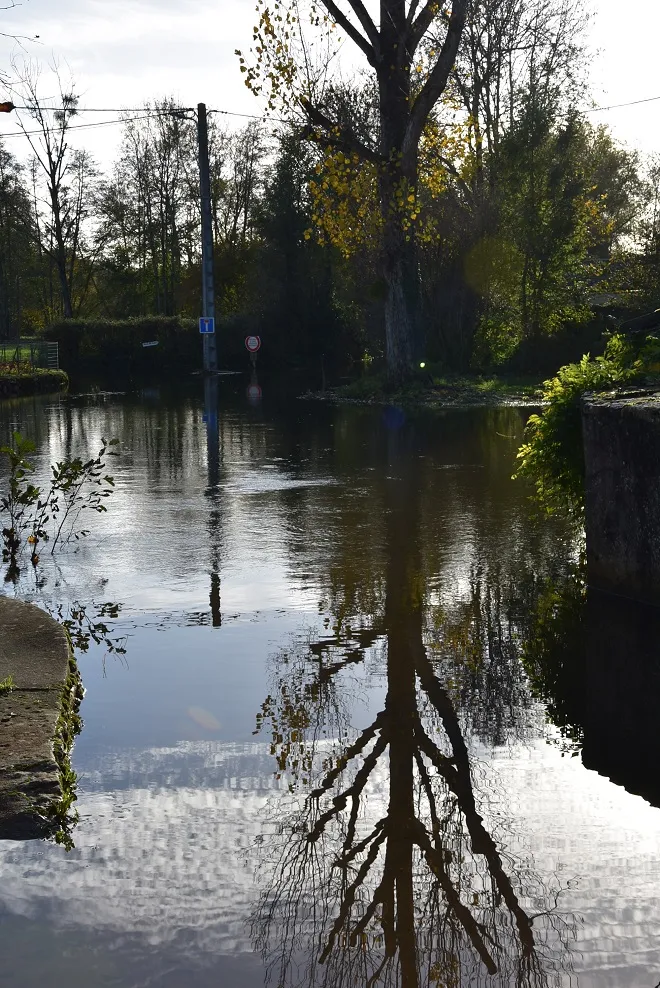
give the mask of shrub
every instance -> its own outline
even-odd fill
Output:
[[[546,513],[560,512],[579,517],[582,513],[584,500],[584,462],[580,402],[584,393],[603,391],[621,386],[641,376],[653,351],[653,342],[648,343],[641,353],[621,336],[615,335],[609,338],[603,355],[593,359],[586,353],[579,362],[562,366],[556,376],[544,382],[541,399],[548,404],[540,414],[530,416],[526,427],[525,440],[517,455],[518,465],[515,477],[527,477],[533,481],[535,488],[535,498]]]
[[[105,499],[111,495],[114,487],[114,479],[106,473],[106,457],[118,455],[113,448],[120,440],[101,440],[101,447],[97,455],[85,461],[79,457],[64,460],[51,465],[50,485],[40,488],[31,482],[34,466],[26,457],[35,451],[34,443],[15,431],[11,445],[0,447],[0,453],[9,460],[9,476],[8,491],[0,496],[0,514],[7,517],[7,525],[2,530],[2,561],[8,564],[7,579],[15,579],[19,572],[18,562],[21,551],[29,545],[31,562],[35,568],[39,560],[39,545],[50,540],[52,553],[60,545],[75,541],[89,534],[88,529],[78,529],[77,525],[83,511],[106,512]]]
[[[201,362],[201,348],[196,320],[155,316],[113,321],[101,319],[67,320],[51,325],[44,333],[45,338],[59,343],[61,365],[70,366],[81,363],[110,365],[115,364],[127,367],[147,365],[166,360],[178,368],[185,366],[194,367]],[[158,347],[146,348],[142,344],[156,341]]]

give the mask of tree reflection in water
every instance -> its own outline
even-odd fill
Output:
[[[270,876],[253,924],[254,939],[266,956],[271,981],[279,986],[452,986],[487,984],[526,986],[547,985],[550,973],[571,966],[566,944],[573,934],[571,924],[556,913],[557,897],[493,838],[480,813],[468,748],[454,701],[437,673],[441,665],[424,643],[425,585],[422,573],[415,457],[405,453],[411,435],[398,431],[390,437],[390,452],[397,465],[386,491],[385,605],[371,628],[348,635],[352,645],[342,650],[341,635],[280,656],[277,685],[258,716],[258,729],[269,729],[280,775],[287,773],[292,789],[290,812],[264,841],[262,867]],[[341,692],[347,671],[367,658],[369,647],[382,650],[386,672],[385,704],[369,726],[349,742]],[[497,647],[486,620],[481,648]],[[339,742],[323,741],[324,730]]]

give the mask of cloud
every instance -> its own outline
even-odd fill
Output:
[[[195,0],[73,0],[30,0],[6,15],[4,29],[25,36],[40,35],[40,43],[18,46],[9,38],[0,39],[0,64],[9,67],[12,56],[35,59],[45,64],[58,61],[65,79],[70,69],[83,106],[100,107],[140,106],[169,94],[189,106],[202,101],[222,109],[259,114],[262,110],[244,86],[233,50],[250,45],[255,6],[247,0],[225,0],[221,3],[206,3]],[[107,130],[83,132],[85,146],[107,163],[117,145],[117,138]],[[48,71],[43,71],[42,94],[50,96]]]

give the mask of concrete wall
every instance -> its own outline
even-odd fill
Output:
[[[583,717],[584,736],[582,758],[584,764],[656,806],[660,806],[660,732],[658,728],[658,712],[660,708],[660,664],[658,660],[660,637],[660,608],[590,590],[584,617],[586,630],[585,707]]]
[[[589,586],[660,605],[660,394],[643,393],[618,397],[584,397],[582,409],[583,433],[586,472],[585,485],[585,519]]]

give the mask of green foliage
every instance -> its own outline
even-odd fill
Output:
[[[584,460],[582,440],[580,402],[584,393],[609,390],[630,382],[642,373],[645,362],[628,342],[618,335],[614,335],[608,341],[604,355],[593,359],[586,353],[578,363],[562,366],[556,376],[544,382],[541,399],[547,405],[540,414],[532,415],[527,424],[524,443],[517,454],[518,466],[515,478],[525,477],[531,479],[535,487],[535,497],[542,509],[548,513],[560,512],[579,517],[583,511],[584,491]]]
[[[10,694],[15,686],[14,682],[13,677],[10,675],[0,681],[0,696],[4,696]]]
[[[29,481],[29,476],[35,469],[26,457],[35,451],[34,443],[16,431],[13,435],[13,446],[0,446],[0,453],[9,459],[9,488],[8,493],[0,497],[0,510],[8,515],[8,524],[2,531],[3,543],[3,561],[9,563],[9,573],[17,572],[17,559],[22,546],[26,531],[31,531],[33,527],[32,514],[39,499],[40,489]]]
[[[0,369],[0,380],[5,379],[20,382],[34,382],[38,385],[45,384],[48,380],[52,385],[51,390],[60,390],[66,388],[68,381],[68,375],[63,370],[34,367],[23,365],[2,365]]]
[[[489,295],[489,308],[494,307],[495,323],[502,328],[496,339],[496,351],[506,343],[511,346],[511,326],[518,326],[519,340],[554,332],[567,321],[580,322],[591,315],[585,299],[589,275],[588,252],[598,228],[602,207],[589,184],[582,159],[585,154],[585,126],[579,118],[571,116],[564,122],[557,119],[557,110],[551,100],[547,105],[534,94],[525,94],[520,118],[503,143],[501,154],[500,236],[509,244],[508,282],[500,273],[494,284],[496,292]],[[501,318],[508,309],[509,319]]]
[[[83,724],[79,711],[84,694],[84,688],[74,656],[71,651],[67,678],[62,693],[62,705],[53,740],[53,752],[58,768],[60,795],[49,804],[46,813],[54,828],[53,834],[55,842],[63,846],[67,852],[73,849],[74,843],[72,834],[80,816],[74,805],[77,799],[77,776],[71,767],[70,756],[75,738],[80,734]]]
[[[19,556],[25,546],[29,546],[31,562],[35,567],[39,560],[39,544],[51,540],[51,553],[59,546],[89,535],[89,529],[78,529],[77,524],[83,511],[106,512],[105,501],[114,488],[114,479],[106,471],[106,457],[118,455],[113,448],[120,440],[101,440],[101,447],[97,455],[86,460],[78,457],[57,462],[51,466],[51,479],[48,488],[37,487],[30,479],[35,467],[27,458],[35,449],[34,443],[17,432],[12,435],[13,445],[0,447],[0,454],[5,455],[9,462],[9,491],[0,497],[0,511],[8,515],[8,524],[2,531],[3,543],[3,561],[8,564],[7,579],[15,578],[19,571]]]
[[[143,364],[150,364],[165,359],[178,368],[197,366],[200,361],[200,346],[197,322],[191,319],[180,319],[176,317],[151,316],[124,320],[92,319],[66,320],[50,325],[44,334],[45,338],[59,343],[61,363],[67,366],[83,363],[106,366],[115,364],[127,367]],[[144,348],[143,343],[158,341],[158,347]]]

